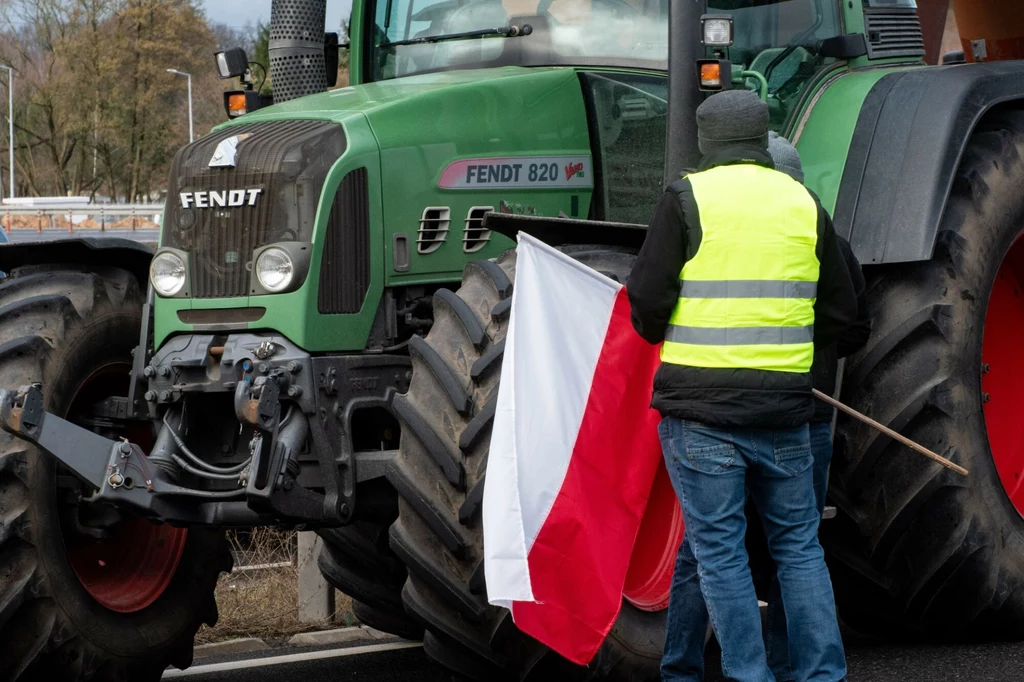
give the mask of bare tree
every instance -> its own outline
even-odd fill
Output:
[[[194,0],[0,0],[0,61],[16,68],[17,171],[22,194],[104,194],[119,200],[145,200],[165,186],[168,164],[176,150],[188,141],[188,104],[185,83],[165,71],[173,67],[193,74],[196,129],[200,134],[224,119],[221,94],[225,86],[215,75],[212,54],[220,41],[238,38],[223,30],[215,33]]]

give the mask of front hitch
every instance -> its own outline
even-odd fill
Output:
[[[125,473],[135,454],[133,446],[126,441],[116,441],[105,438],[43,410],[43,397],[39,385],[22,386],[17,392],[0,389],[0,428],[31,443],[59,460],[83,481],[100,490],[106,485],[134,487],[135,479]],[[151,488],[153,484],[152,478],[140,472],[143,478],[139,482]]]
[[[232,490],[200,490],[180,486],[137,445],[126,440],[111,440],[43,410],[41,386],[22,386],[17,392],[0,389],[0,428],[35,445],[61,463],[96,491],[87,501],[105,501],[149,517],[173,523],[252,525],[259,523],[261,514],[281,515],[321,523],[329,518],[323,512],[323,497],[294,485],[294,479],[287,467],[304,442],[308,433],[307,418],[298,410],[291,410],[284,421],[273,420],[272,431],[261,436],[268,444],[254,453],[253,468],[267,471],[262,482],[248,470],[240,473],[239,487]]]
[[[44,410],[40,385],[22,386],[17,392],[0,389],[0,428],[35,445],[71,470],[76,476],[96,490],[89,501],[105,500],[146,515],[168,521],[186,522],[202,520],[193,509],[192,513],[183,513],[181,506],[172,504],[170,498],[197,494],[216,495],[221,499],[230,499],[222,493],[188,490],[173,483],[159,467],[153,466],[138,446],[126,440],[112,440],[96,434]]]

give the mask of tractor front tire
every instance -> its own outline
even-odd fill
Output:
[[[840,418],[829,494],[839,511],[837,519],[821,525],[841,617],[851,628],[869,633],[934,639],[1024,638],[1024,519],[1009,497],[1018,487],[1024,456],[1020,410],[1024,376],[1020,362],[1024,309],[1020,302],[1024,274],[1018,240],[1024,232],[1024,112],[1007,107],[987,114],[971,137],[952,189],[931,261],[872,267],[866,272],[874,328],[866,348],[848,361],[843,384],[844,402],[969,469],[966,479],[915,453],[860,422]]]
[[[360,622],[381,631],[391,633],[406,639],[419,640],[423,635],[423,627],[405,612],[401,592],[407,577],[406,567],[393,552],[389,545],[388,532],[392,519],[387,522],[376,520],[360,520],[345,526],[317,531],[323,542],[318,562],[321,573],[331,585],[353,599],[352,610]]]
[[[406,608],[425,624],[424,649],[432,659],[466,678],[482,680],[562,680],[585,679],[641,682],[658,679],[665,628],[665,611],[644,612],[624,600],[621,614],[594,661],[587,667],[577,667],[515,628],[508,610],[488,605],[483,571],[482,494],[516,266],[516,252],[509,251],[495,261],[478,261],[467,265],[459,291],[440,290],[434,297],[434,323],[426,338],[414,338],[410,345],[414,372],[408,393],[394,397],[393,407],[402,424],[400,451],[386,475],[400,495],[398,521],[391,527],[391,545],[410,571],[403,593]],[[623,281],[635,257],[627,253],[594,247],[566,248],[575,259]]]
[[[132,517],[114,526],[112,545],[101,546],[75,528],[75,479],[54,460],[26,442],[4,433],[0,434],[0,680],[130,682],[158,681],[167,666],[187,667],[192,661],[194,636],[200,626],[218,620],[214,592],[219,572],[231,569],[231,555],[222,534],[202,529],[177,530]],[[131,349],[138,343],[143,297],[135,277],[122,269],[67,266],[33,266],[16,269],[0,285],[0,386],[9,389],[38,382],[42,384],[46,410],[71,417],[83,395],[87,404],[118,393],[127,383]],[[138,543],[117,544],[122,537],[133,537]],[[170,556],[162,565],[146,557]]]

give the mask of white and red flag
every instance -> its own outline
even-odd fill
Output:
[[[486,585],[490,603],[510,608],[517,627],[572,661],[583,666],[592,660],[619,613],[630,558],[661,458],[657,412],[649,408],[653,377],[659,363],[659,348],[645,343],[631,326],[629,305],[624,286],[529,236],[520,233],[516,277],[483,497],[483,523]]]

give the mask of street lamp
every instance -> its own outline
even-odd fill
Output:
[[[9,199],[15,198],[15,178],[14,174],[15,152],[14,130],[13,117],[13,83],[14,69],[10,66],[0,65],[0,69],[8,70],[9,116],[9,142],[10,186]]]
[[[170,68],[166,72],[177,75],[187,77],[188,81],[189,114],[189,127],[190,143],[194,141],[193,114],[192,80],[191,74],[176,69]]]

